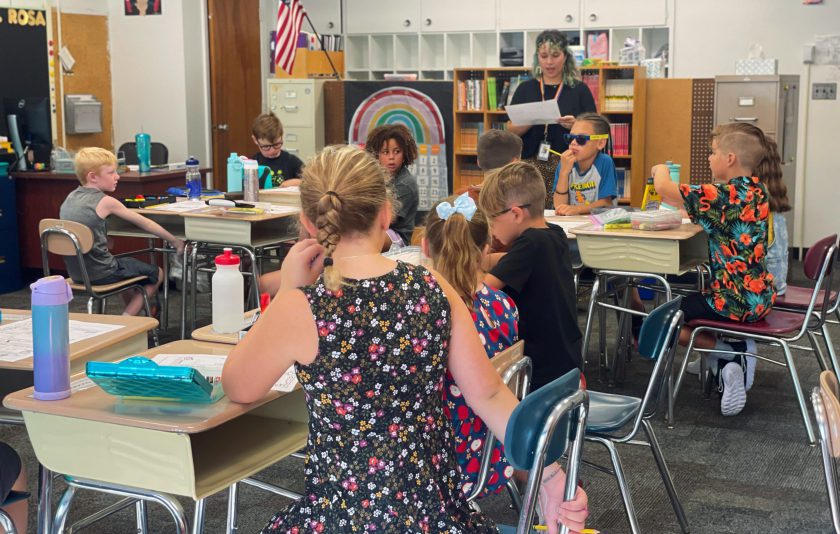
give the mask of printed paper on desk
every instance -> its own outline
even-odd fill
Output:
[[[153,359],[158,365],[177,366],[184,366],[191,367],[197,370],[213,384],[221,381],[222,370],[227,356],[218,355],[196,354],[158,354]],[[286,392],[290,392],[294,390],[298,383],[295,372],[294,366],[291,366],[284,374],[274,385],[271,389],[275,391]]]
[[[539,125],[556,123],[561,116],[560,110],[554,99],[537,102],[512,105],[505,106],[505,110],[512,123],[517,126],[528,125]]]
[[[273,204],[268,208],[269,213],[274,214],[297,213],[301,209],[293,206],[289,206]]]
[[[32,334],[32,318],[0,325],[0,361],[13,362],[33,357]],[[122,328],[122,325],[88,322],[69,320],[69,341],[71,345],[80,341]]]
[[[147,210],[158,210],[178,212],[187,212],[194,211],[198,209],[206,208],[208,205],[204,202],[199,200],[194,200],[192,201],[184,201],[172,203],[155,205],[143,208]]]
[[[546,223],[562,227],[567,235],[575,228],[588,224],[588,222],[584,221],[564,221],[558,220],[558,218],[551,219],[553,220],[546,219]]]
[[[285,193],[300,193],[300,189],[299,186],[282,186],[274,189],[276,190],[274,191]]]

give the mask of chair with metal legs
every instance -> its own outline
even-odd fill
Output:
[[[828,498],[833,526],[835,533],[840,534],[840,489],[837,484],[840,479],[837,468],[837,459],[840,455],[840,384],[835,374],[830,371],[823,371],[820,376],[820,385],[812,390],[811,399],[819,432],[819,442],[822,458]]]
[[[760,321],[749,323],[739,323],[723,320],[696,319],[686,323],[693,329],[678,376],[673,395],[676,398],[692,350],[702,353],[718,352],[729,353],[718,349],[699,349],[694,346],[696,337],[702,333],[706,333],[739,339],[753,339],[758,343],[780,346],[784,354],[784,361],[780,362],[759,354],[749,354],[760,360],[787,368],[793,384],[809,443],[815,443],[815,436],[791,350],[793,348],[800,348],[814,351],[821,366],[826,369],[826,363],[822,361],[821,352],[813,334],[817,332],[828,334],[824,329],[825,315],[817,312],[817,303],[821,302],[821,309],[829,309],[830,289],[834,262],[837,254],[837,235],[832,235],[818,241],[809,249],[804,262],[809,265],[819,266],[807,309],[803,312],[792,312],[774,309]],[[805,336],[809,337],[811,349],[792,344]],[[829,365],[837,370],[839,366],[832,349],[829,354],[834,359]],[[701,369],[705,369],[705,360],[701,358]]]
[[[643,398],[589,391],[590,401],[585,440],[602,444],[610,454],[613,467],[611,471],[584,461],[585,464],[615,476],[633,534],[640,532],[634,508],[620,458],[615,445],[623,443],[649,446],[682,532],[687,533],[689,529],[685,513],[676,491],[674,484],[651,423],[656,414],[663,389],[667,388],[684,315],[679,309],[682,296],[654,308],[645,319],[640,330],[638,353],[643,358],[655,363]],[[643,430],[647,438],[647,442],[635,440],[639,430]],[[631,421],[632,425],[625,434],[616,434]]]

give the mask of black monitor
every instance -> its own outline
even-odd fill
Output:
[[[35,162],[44,164],[45,168],[49,168],[52,143],[50,101],[48,97],[3,97],[0,103],[0,134],[8,137],[12,141],[15,152],[26,151],[26,169],[33,170]]]

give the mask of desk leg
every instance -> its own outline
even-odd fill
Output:
[[[181,304],[181,315],[180,319],[181,339],[186,339],[186,324],[187,320],[186,315],[186,309],[188,289],[188,279],[187,275],[189,267],[188,258],[189,258],[190,250],[193,246],[192,242],[186,241],[183,252],[182,265]]]
[[[148,534],[147,513],[146,507],[146,503],[144,500],[140,500],[135,503],[136,509],[137,534]]]
[[[169,322],[169,258],[169,254],[166,252],[162,252],[162,266],[164,278],[163,285],[163,302],[161,314],[161,325],[163,331],[168,330]],[[164,242],[163,249],[168,251],[168,244]]]
[[[257,257],[254,249],[247,247],[242,247],[242,250],[248,253],[250,259],[253,279],[252,288],[253,286],[253,295],[254,301],[251,305],[251,309],[259,307],[260,299],[259,279],[261,272],[257,262]]]
[[[593,317],[596,312],[597,295],[600,290],[600,277],[596,275],[591,291],[587,317],[582,344],[581,366],[581,370],[585,371],[588,355],[588,349],[592,328]]]
[[[76,489],[74,485],[68,485],[57,507],[52,528],[52,534],[60,534],[64,532],[65,523]]]
[[[203,531],[205,511],[205,499],[199,499],[195,504],[195,508],[191,534],[201,534]]]
[[[237,530],[236,524],[237,522],[237,507],[238,483],[234,483],[229,488],[229,495],[227,519],[226,534],[234,534]]]
[[[37,518],[38,522],[37,529],[38,534],[51,534],[52,510],[51,502],[52,496],[53,473],[39,463],[39,499],[37,507]]]

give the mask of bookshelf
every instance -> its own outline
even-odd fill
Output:
[[[530,70],[522,67],[508,68],[456,68],[453,72],[453,128],[454,146],[453,169],[453,191],[461,191],[472,185],[480,184],[483,180],[483,174],[477,166],[477,139],[483,132],[495,127],[499,128],[507,122],[508,118],[504,110],[496,109],[503,104],[500,99],[506,79],[511,86],[511,81],[522,75],[529,75]],[[494,97],[490,95],[495,82],[496,89]],[[491,108],[494,99],[496,105]]]
[[[623,204],[640,205],[645,181],[649,171],[645,169],[644,152],[646,102],[645,68],[636,66],[602,66],[581,69],[583,80],[590,88],[595,98],[597,111],[607,117],[613,125],[613,145],[612,156],[618,169],[624,169],[624,194],[618,201]],[[490,109],[488,86],[492,88],[491,78],[496,80],[497,94],[501,93],[503,81],[530,74],[530,69],[518,67],[504,68],[468,68],[454,69],[453,76],[453,135],[454,139],[453,184],[455,191],[463,190],[469,186],[481,183],[483,176],[477,165],[476,145],[478,136],[485,131],[506,123],[508,118],[504,110]]]

